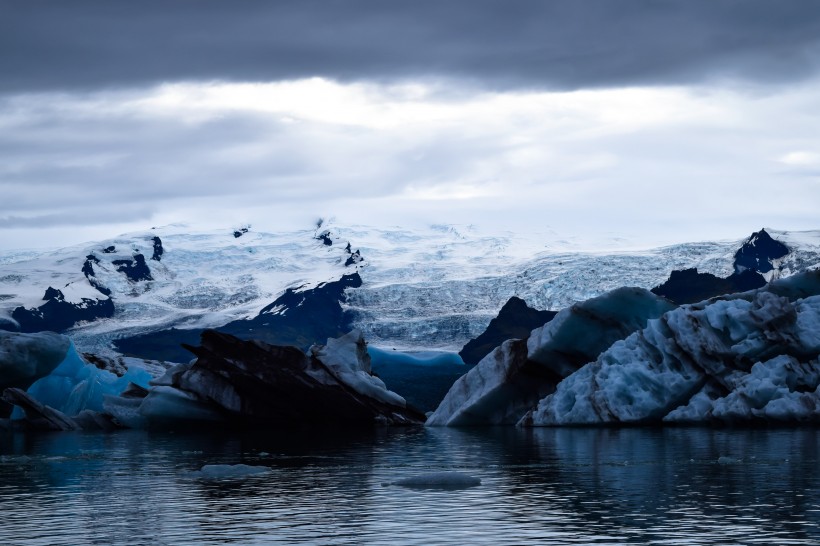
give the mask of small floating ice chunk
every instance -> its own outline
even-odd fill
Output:
[[[267,473],[272,469],[264,466],[259,466],[240,464],[231,465],[227,464],[212,464],[210,465],[205,465],[198,471],[191,473],[195,477],[199,477],[207,479],[239,479]]]
[[[739,463],[742,461],[740,459],[731,457],[729,456],[720,456],[718,459],[718,463],[722,465],[735,464]]]
[[[459,489],[477,486],[482,484],[479,478],[462,473],[449,471],[451,472],[436,472],[423,474],[394,481],[383,484],[385,486],[393,485],[411,488],[450,489]]]

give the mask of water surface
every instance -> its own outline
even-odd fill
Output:
[[[213,435],[130,431],[113,433],[0,434],[0,543],[5,545],[162,544],[688,544],[820,544],[820,437],[815,429],[762,430],[654,429],[460,429],[384,429],[373,432],[287,431],[270,434]],[[455,490],[404,488],[383,483],[435,471],[458,471],[482,479],[481,486]],[[269,473],[242,479],[203,479],[195,473],[205,464],[238,464],[269,466]]]

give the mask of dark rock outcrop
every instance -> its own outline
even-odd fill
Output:
[[[709,273],[699,273],[696,268],[672,271],[668,280],[662,284],[653,288],[652,292],[662,296],[679,305],[695,303],[723,295],[743,292],[765,286],[766,280],[763,275],[773,270],[775,261],[787,255],[791,251],[787,246],[771,237],[765,230],[753,233],[734,254],[734,273],[726,278],[721,278]]]
[[[314,344],[343,334],[353,329],[351,314],[343,309],[342,304],[345,300],[344,290],[361,286],[362,280],[358,273],[342,276],[339,280],[321,284],[312,289],[294,288],[289,289],[272,303],[262,309],[258,315],[252,319],[237,320],[220,327],[219,331],[244,339],[258,339],[267,343],[279,345],[292,345],[305,349]],[[184,362],[190,358],[187,352],[182,349],[181,344],[196,345],[204,329],[172,329],[116,340],[114,344],[120,353],[161,361]]]
[[[153,279],[151,272],[146,263],[145,257],[142,254],[138,253],[133,256],[133,260],[122,259],[120,260],[113,260],[112,264],[116,266],[118,271],[124,273],[130,281],[137,282],[145,280],[148,281]]]
[[[66,302],[63,293],[59,290],[49,287],[46,291],[44,297],[45,303],[36,308],[16,307],[12,313],[12,318],[17,321],[21,332],[31,332],[50,331],[61,332],[82,321],[89,321],[113,316],[114,312],[113,301],[108,297],[97,299],[82,298],[81,303]]]
[[[762,287],[767,283],[764,277],[754,270],[746,269],[739,273],[734,273],[726,278],[721,278],[709,273],[699,273],[696,268],[672,271],[668,280],[662,284],[653,288],[652,292],[668,299],[678,305],[700,302],[721,295],[742,292]]]
[[[117,250],[116,249],[114,245],[110,245],[102,250],[102,252],[108,254],[113,253]]]
[[[746,270],[752,270],[762,273],[766,273],[774,269],[773,261],[782,258],[788,254],[790,250],[786,245],[774,239],[763,229],[752,234],[737,251],[734,257],[734,269],[736,273],[741,273]]]
[[[360,250],[353,251],[352,247],[350,242],[348,242],[345,248],[345,251],[348,256],[344,264],[346,267],[357,264],[361,263],[365,260],[361,255]]]
[[[160,237],[154,236],[152,239],[153,247],[153,251],[151,259],[155,261],[160,261],[164,251]]]
[[[249,228],[247,227],[243,227],[233,232],[233,237],[238,238],[245,234],[249,232]]]
[[[526,339],[532,330],[545,324],[554,318],[557,312],[553,311],[540,311],[529,307],[523,299],[513,296],[503,305],[496,318],[492,319],[486,330],[477,337],[466,344],[459,353],[465,364],[472,366],[476,364],[496,347],[508,339]]]
[[[82,272],[94,288],[101,293],[107,296],[111,296],[111,290],[100,283],[95,274],[94,268],[93,266],[100,263],[100,261],[94,254],[88,254],[82,268]]]
[[[362,257],[359,250],[354,251],[356,252],[351,252],[345,262],[345,267],[357,264],[363,261]]]
[[[324,231],[316,236],[315,239],[319,240],[326,246],[332,246],[333,242],[330,236],[330,232],[328,231]]]

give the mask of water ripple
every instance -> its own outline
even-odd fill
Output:
[[[196,436],[147,433],[0,435],[0,543],[5,545],[164,544],[408,544],[660,544],[820,544],[820,440],[815,429],[770,431],[650,430],[462,430],[392,430],[343,435],[317,431],[227,436]],[[405,477],[440,471],[457,471],[481,478],[481,486],[459,490],[411,489],[381,485]],[[267,466],[270,472],[241,479],[203,479],[194,476],[203,465],[240,463]]]

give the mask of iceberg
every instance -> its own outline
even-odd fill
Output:
[[[718,422],[725,423],[781,422],[820,422],[820,271],[810,271],[773,282],[765,288],[718,298],[670,311],[627,338],[615,343],[595,360],[571,375],[520,420],[520,426]]]
[[[147,388],[152,376],[146,370],[133,365],[121,376],[99,368],[84,361],[71,343],[64,359],[49,375],[38,380],[29,387],[27,392],[34,399],[43,404],[70,416],[74,416],[85,410],[104,412],[104,396],[109,395],[120,395],[131,383]]]
[[[48,375],[65,360],[71,346],[71,341],[65,336],[51,332],[31,333],[23,333],[9,332],[0,330],[0,394],[7,388],[13,387],[26,389],[35,381]]]
[[[401,396],[387,389],[381,380],[371,374],[369,354],[361,332],[355,331],[336,339],[329,339],[326,345],[313,345],[307,354],[295,347],[269,345],[259,340],[245,341],[224,333],[206,330],[198,347],[187,347],[196,357],[192,362],[177,365],[150,383],[150,389],[146,392],[107,398],[105,407],[119,422],[132,427],[168,428],[183,424],[228,427],[253,427],[323,425],[421,424],[425,417],[408,406]]]
[[[114,426],[108,417],[98,417],[105,413],[105,399],[110,396],[116,396],[131,388],[144,390],[152,378],[148,370],[162,369],[159,364],[130,359],[111,360],[91,356],[100,367],[87,362],[79,355],[70,339],[65,336],[49,332],[34,334],[0,332],[0,391],[5,402],[17,407],[11,412],[11,418],[18,421],[24,419],[36,427],[61,430],[71,430],[87,428],[110,428]],[[115,363],[114,372],[102,368]]]
[[[464,473],[452,471],[443,471],[441,472],[435,472],[404,478],[391,482],[384,483],[383,486],[388,486],[392,485],[410,488],[429,489],[462,489],[481,485],[481,479]]]
[[[456,382],[426,423],[431,426],[448,426],[514,424],[542,398],[552,392],[560,381],[594,359],[615,342],[644,327],[650,319],[658,317],[675,305],[643,288],[620,288],[603,295],[574,305],[561,311],[547,324],[532,331],[528,340],[508,340],[485,357],[472,369]]]
[[[403,407],[407,406],[405,399],[393,392],[388,390],[382,380],[372,374],[371,361],[364,338],[360,330],[354,330],[343,336],[335,339],[328,339],[326,345],[313,345],[308,352],[312,357],[322,363],[338,382],[353,388],[357,393],[373,398],[385,403]],[[318,379],[318,374],[311,374]]]
[[[240,464],[212,464],[205,465],[198,471],[192,472],[190,476],[206,479],[241,479],[264,474],[271,472],[269,467]]]

